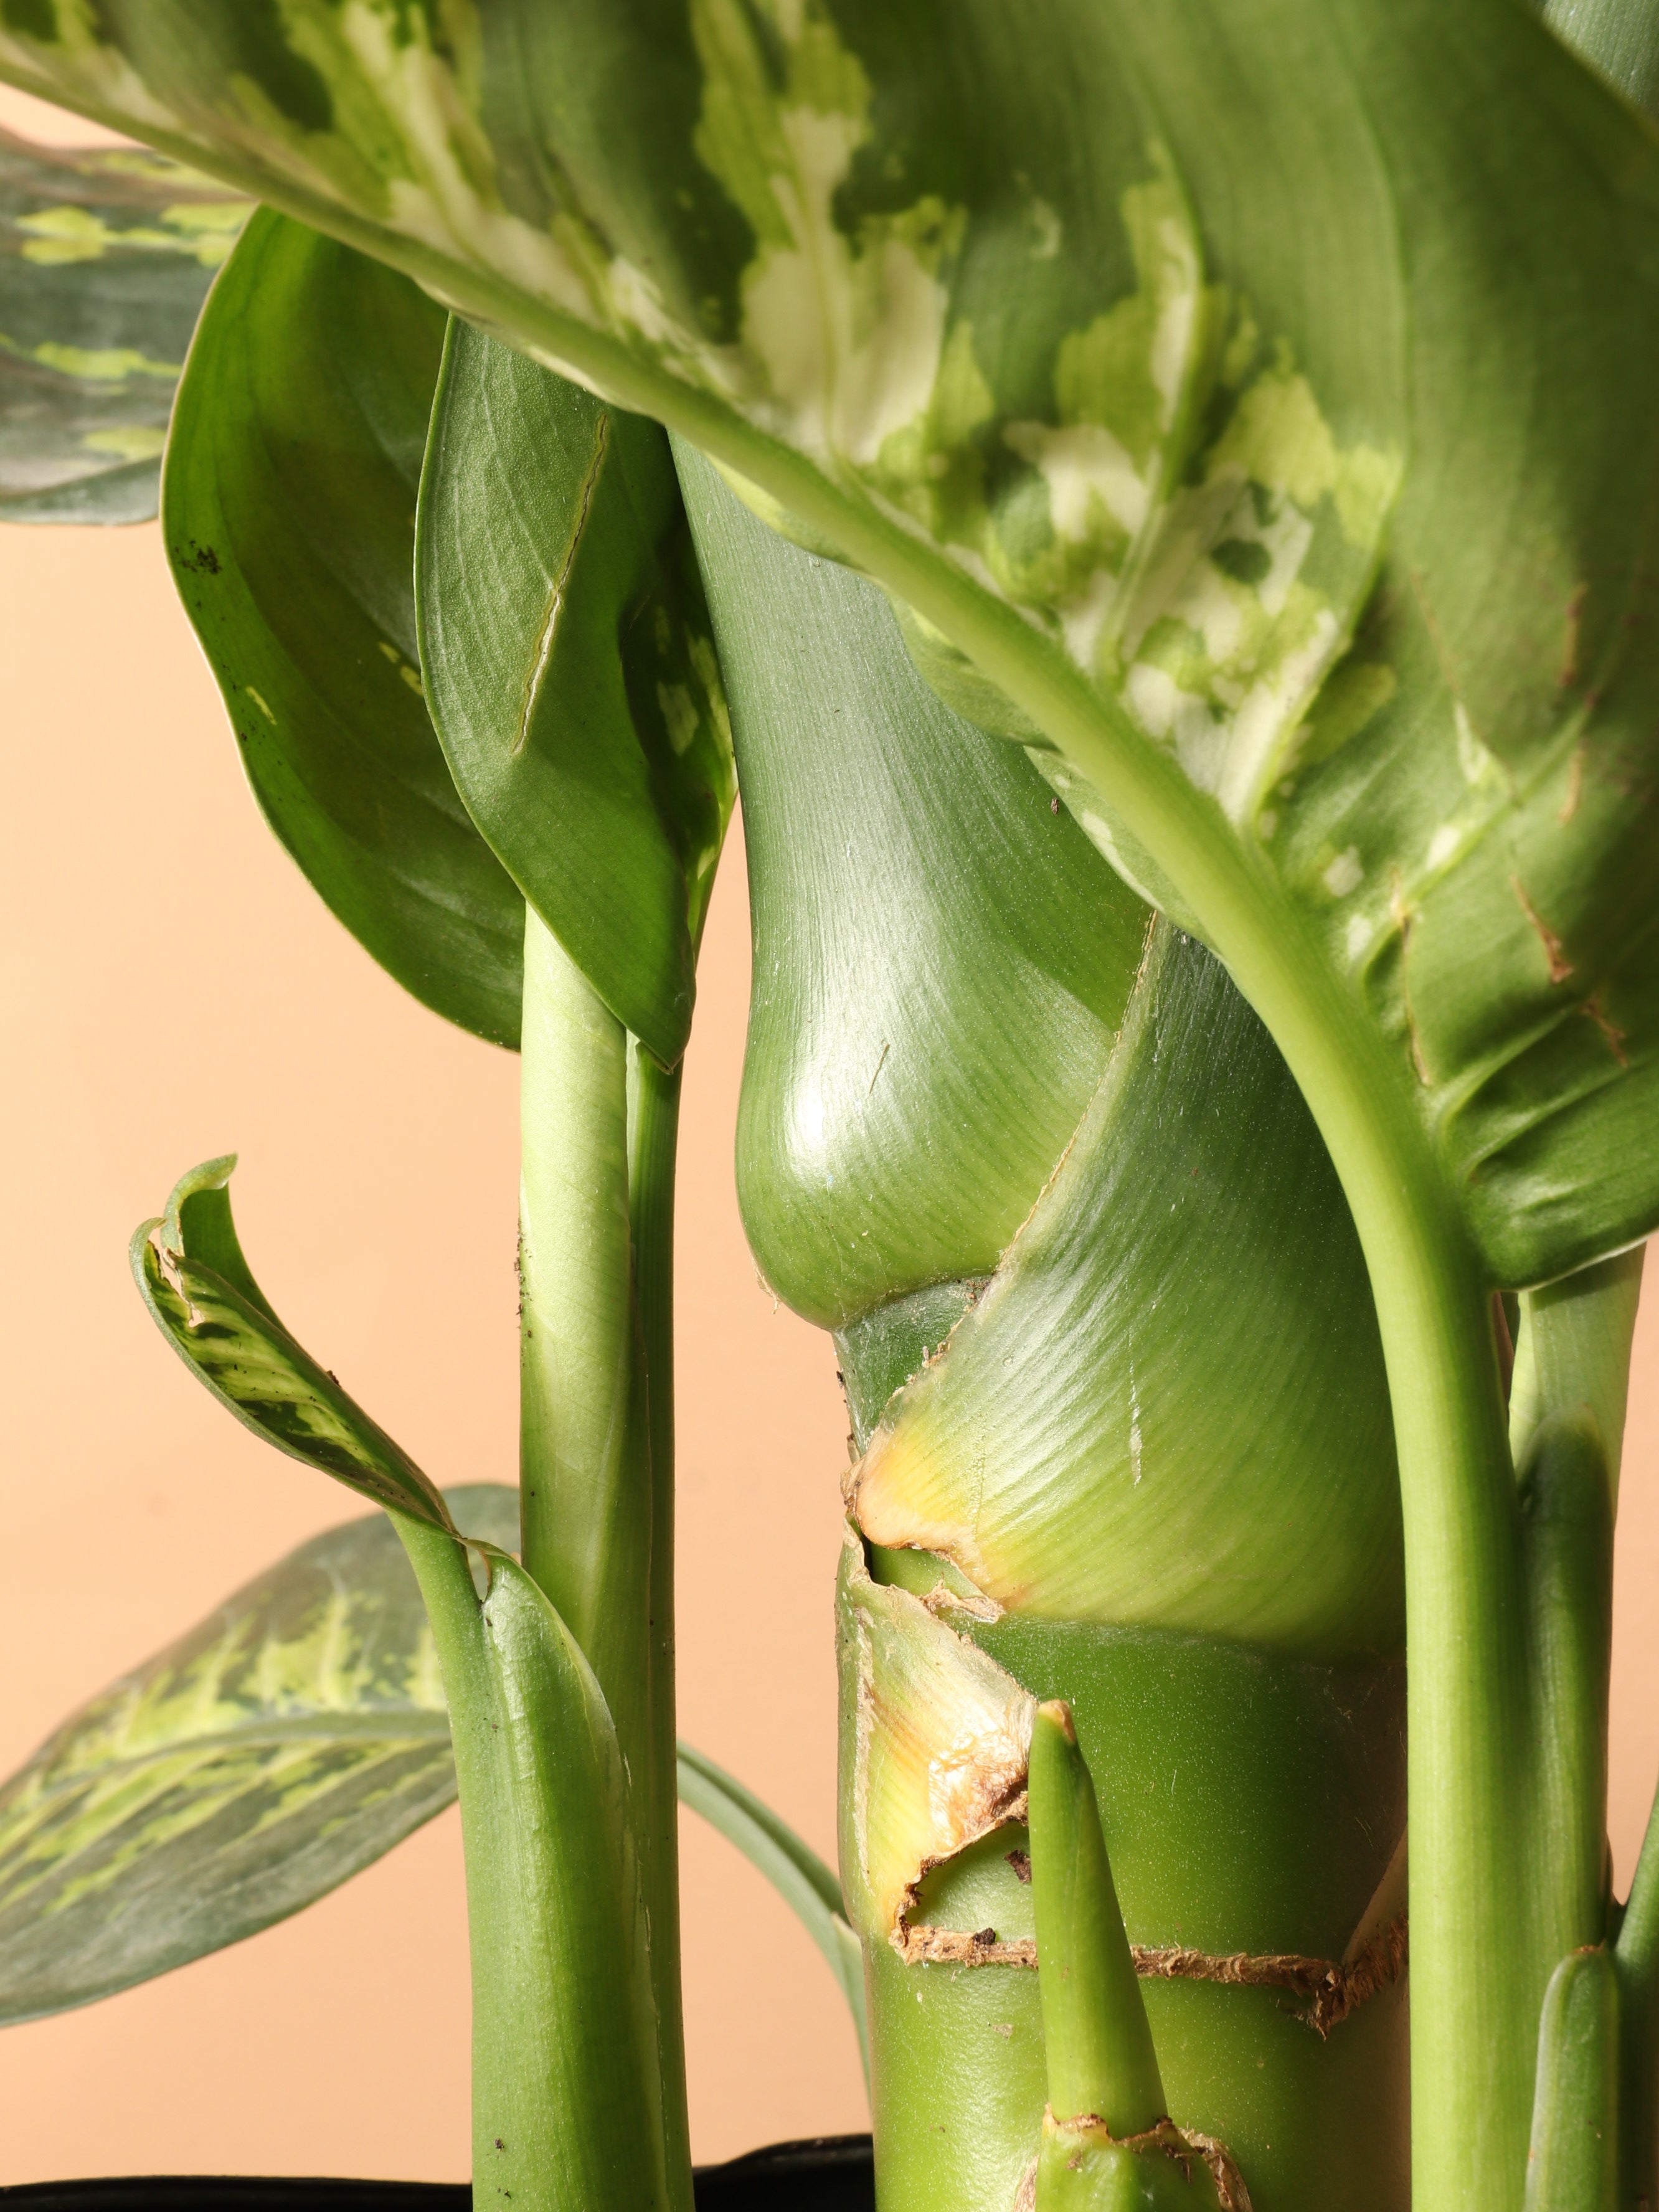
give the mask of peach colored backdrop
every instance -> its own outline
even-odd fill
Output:
[[[238,1147],[237,1210],[255,1267],[288,1322],[440,1480],[514,1478],[515,1060],[454,1031],[399,992],[331,919],[256,817],[211,683],[173,597],[155,530],[0,529],[0,774],[5,787],[0,1156],[11,1164],[3,1325],[6,1412],[0,1559],[0,1775],[11,1771],[70,1706],[179,1632],[284,1550],[356,1510],[337,1486],[261,1446],[213,1403],[160,1342],[130,1283],[125,1244],[185,1166]],[[120,2172],[320,2172],[459,2179],[468,2171],[466,1960],[458,1822],[453,1811],[313,1910],[234,1949],[88,2010],[0,2033],[0,2182]],[[828,1342],[760,1289],[737,1219],[731,1160],[749,975],[741,841],[734,836],[713,907],[686,1080],[679,1228],[682,1731],[748,1780],[833,1858],[834,1689],[830,1607],[845,1429]],[[718,2159],[766,2140],[865,2124],[854,2034],[826,1969],[784,1908],[720,1838],[683,1818],[690,2085],[696,2154]],[[1621,1883],[1629,1875],[1659,1756],[1659,1297],[1642,1322],[1619,1554],[1613,1832]],[[0,123],[66,143],[99,135],[19,95],[0,94]]]

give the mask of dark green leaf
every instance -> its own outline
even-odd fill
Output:
[[[100,1998],[238,1941],[298,1911],[376,1859],[455,1797],[447,1713],[433,1641],[414,1577],[392,1523],[378,1514],[315,1538],[226,1601],[200,1625],[75,1713],[0,1791],[0,2023],[27,2019]],[[471,1537],[509,1547],[517,1541],[517,1492],[483,1484],[447,1493],[458,1525]]]
[[[159,467],[175,385],[208,285],[246,219],[249,204],[210,179],[164,158],[132,149],[62,149],[36,146],[0,130],[0,520],[113,523],[148,520],[156,511]]]
[[[734,793],[729,727],[708,623],[667,441],[656,425],[607,407],[586,392],[458,322],[448,338],[422,486],[416,568],[422,667],[434,718],[460,793],[505,866],[613,1013],[667,1065],[678,1060],[690,1032],[696,948]]]
[[[522,971],[523,901],[469,819],[444,762],[421,690],[413,596],[414,520],[419,475],[446,319],[410,281],[267,209],[257,214],[214,288],[180,386],[164,478],[163,530],[179,589],[220,684],[254,793],[272,828],[333,912],[383,965],[426,1005],[494,1042],[517,1044]]]
[[[180,1180],[171,1196],[166,1218],[142,1224],[131,1240],[131,1262],[142,1296],[163,1333],[208,1388],[256,1435],[387,1508],[450,1531],[451,1524],[441,1495],[428,1478],[283,1328],[248,1270],[234,1231],[227,1186],[235,1163],[232,1156],[206,1164]]]

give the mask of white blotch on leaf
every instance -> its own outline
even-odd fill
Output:
[[[1333,859],[1322,872],[1322,881],[1333,897],[1340,899],[1346,896],[1357,889],[1363,878],[1364,872],[1358,849],[1351,846]]]

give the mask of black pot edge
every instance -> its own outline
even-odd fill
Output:
[[[23,2212],[204,2212],[208,2205],[222,2206],[225,2212],[464,2212],[472,2198],[471,2185],[313,2177],[192,2176],[100,2177],[0,2186],[0,2204]],[[720,2165],[699,2167],[695,2173],[697,2212],[783,2212],[777,2188],[788,2186],[787,2212],[874,2212],[872,2142],[868,2134],[803,2139],[763,2147]]]

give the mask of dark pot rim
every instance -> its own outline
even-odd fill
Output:
[[[304,2177],[153,2176],[92,2178],[0,2186],[0,2205],[9,2212],[466,2212],[471,2203],[471,2185]],[[797,2140],[763,2147],[719,2165],[699,2167],[695,2175],[696,2212],[875,2212],[872,2137],[855,2135]]]

